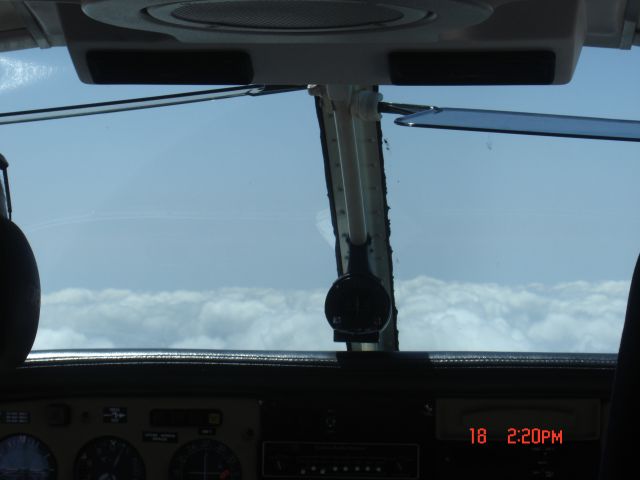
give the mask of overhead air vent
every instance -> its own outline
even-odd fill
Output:
[[[327,0],[214,0],[201,2],[186,2],[152,6],[146,9],[146,13],[155,19],[170,24],[195,28],[247,30],[274,32],[294,32],[309,31],[313,32],[386,28],[422,20],[435,18],[434,12],[399,7],[394,5],[373,4],[362,2]]]
[[[444,2],[440,0],[203,0],[184,1],[180,2],[161,0],[130,0],[125,4],[111,0],[82,0],[82,8],[85,14],[96,20],[118,26],[169,33],[186,42],[197,43],[211,40],[211,36],[221,33],[238,33],[259,34],[294,33],[327,35],[332,33],[343,34],[368,32],[372,33],[416,26],[421,27],[437,25],[428,37],[435,39],[438,31],[443,29],[458,28],[477,23],[491,16],[492,9],[484,4],[482,0],[451,0]]]

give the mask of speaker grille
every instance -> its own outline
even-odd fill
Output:
[[[373,27],[402,19],[403,15],[399,11],[379,6],[362,3],[330,1],[298,0],[270,0],[250,1],[229,1],[196,3],[182,6],[172,11],[171,16],[179,20],[214,26],[246,29],[275,30],[310,30]]]

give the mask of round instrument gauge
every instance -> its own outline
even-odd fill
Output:
[[[0,442],[0,479],[54,480],[55,480],[57,475],[57,468],[55,458],[49,449],[43,442],[32,436],[25,434],[16,434],[4,438]]]
[[[241,464],[231,449],[222,443],[209,439],[199,439],[186,444],[175,453],[170,463],[170,480],[241,480]]]
[[[124,440],[114,437],[100,437],[89,442],[81,449],[77,456],[74,469],[74,480],[118,480],[122,479],[133,480],[145,480],[144,462],[135,448]]]

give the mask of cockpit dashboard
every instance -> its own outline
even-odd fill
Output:
[[[595,478],[615,362],[615,355],[391,353],[375,352],[275,353],[180,351],[67,352],[37,353],[3,382],[0,409],[0,477],[51,479],[213,479],[228,480],[325,478],[347,480],[395,479],[400,480],[474,478],[480,479]]]

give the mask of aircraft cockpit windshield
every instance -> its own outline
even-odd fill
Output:
[[[150,348],[308,350],[341,350],[325,317],[325,297],[336,276],[336,246],[323,148],[314,98],[305,89],[283,93],[0,126],[0,149],[8,161],[14,217],[30,240],[39,268],[43,295],[40,324],[34,350],[81,348]],[[616,352],[619,344],[631,274],[640,238],[638,143],[476,132],[403,128],[393,123],[397,115],[382,113],[380,146],[386,182],[393,295],[399,349],[416,351],[459,350],[484,351]],[[584,48],[570,85],[518,86],[379,87],[385,102],[626,119],[638,119],[640,60],[637,52]],[[0,53],[0,101],[3,113],[171,94],[214,88],[210,86],[87,85],[80,82],[66,48]]]
[[[625,480],[637,469],[638,399],[640,388],[640,188],[640,0],[0,0],[0,479],[57,480],[534,480]]]

